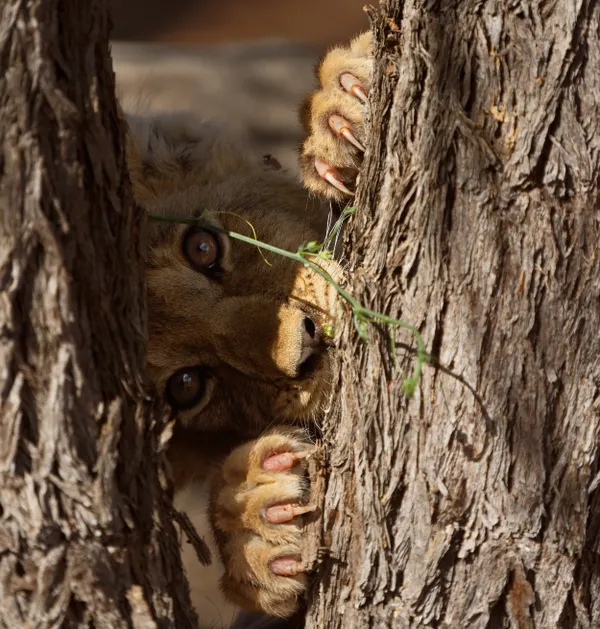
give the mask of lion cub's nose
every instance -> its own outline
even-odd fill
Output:
[[[299,366],[306,366],[307,361],[314,355],[320,353],[324,348],[323,338],[320,329],[310,317],[306,316],[302,322],[302,327],[301,331],[302,339],[301,353],[299,362]]]

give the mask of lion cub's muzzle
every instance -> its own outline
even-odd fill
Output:
[[[226,333],[219,336],[217,351],[220,359],[246,375],[271,380],[286,379],[306,379],[316,374],[324,364],[328,347],[332,345],[330,329],[335,319],[334,309],[336,302],[335,292],[327,282],[313,272],[298,268],[287,299],[279,293],[269,294],[268,288],[264,293],[226,298],[219,305],[219,310],[214,319]]]
[[[323,329],[324,323],[321,317],[288,303],[282,303],[267,297],[254,296],[247,298],[234,298],[224,300],[216,319],[221,321],[228,334],[220,336],[216,349],[220,359],[242,373],[261,379],[299,378],[309,376],[318,367],[320,360],[328,345]]]

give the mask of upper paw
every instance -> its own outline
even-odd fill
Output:
[[[311,191],[340,201],[347,200],[353,195],[359,168],[363,157],[365,142],[365,109],[368,105],[367,94],[371,84],[372,64],[372,33],[364,33],[351,42],[348,47],[336,47],[327,54],[317,70],[319,89],[310,95],[303,109],[303,122],[308,134],[301,148],[300,167],[304,183]]]
[[[314,450],[297,433],[280,429],[242,446],[233,451],[223,464],[220,484],[214,498],[214,527],[225,565],[222,586],[230,598],[245,608],[259,610],[275,616],[289,616],[296,610],[306,587],[305,564],[303,554],[303,516],[314,508],[306,504],[308,488],[305,464],[306,457]]]

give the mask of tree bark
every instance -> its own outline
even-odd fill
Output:
[[[306,626],[313,629],[405,627],[582,629],[600,626],[600,461],[600,265],[599,261],[600,83],[600,3],[583,0],[540,2],[485,0],[386,0],[373,16],[376,66],[371,98],[371,134],[356,203],[358,209],[347,235],[350,289],[364,305],[417,326],[432,356],[412,400],[404,397],[401,381],[414,367],[415,355],[401,344],[415,345],[409,334],[397,331],[397,361],[394,365],[387,331],[372,331],[370,343],[362,343],[347,316],[336,386],[341,403],[324,424],[328,465],[322,517],[322,541],[330,550],[317,580]]]
[[[108,46],[109,22],[105,0],[3,0],[0,21],[0,209],[0,627],[8,629],[64,627],[137,628],[194,627],[172,522],[159,443],[163,429],[161,415],[152,403],[144,374],[146,342],[143,213],[134,206],[125,164],[124,129],[116,108],[112,67]]]

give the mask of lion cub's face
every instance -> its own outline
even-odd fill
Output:
[[[171,223],[150,223],[147,281],[149,317],[149,372],[182,423],[206,430],[233,429],[249,435],[277,421],[293,421],[316,416],[328,389],[330,362],[326,329],[333,321],[336,294],[322,278],[293,261],[196,226]],[[251,236],[250,222],[260,240],[294,252],[306,240],[322,240],[325,234],[327,211],[311,202],[303,188],[286,174],[250,161],[213,136],[191,139],[178,128],[175,137],[154,132],[152,149],[146,153],[137,146],[130,150],[130,167],[137,201],[151,213],[182,217],[203,217],[212,224]]]

